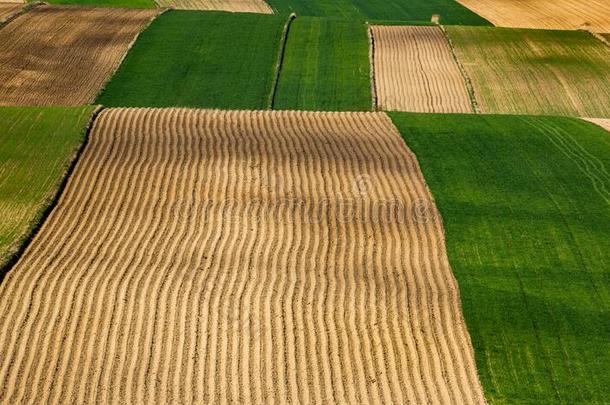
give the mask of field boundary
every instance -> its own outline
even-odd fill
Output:
[[[105,90],[107,85],[114,77],[118,71],[121,67],[124,61],[139,38],[142,33],[147,30],[154,21],[160,16],[171,9],[169,8],[161,8],[157,7],[158,10],[160,10],[148,23],[143,26],[141,30],[137,33],[129,44],[125,52],[110,75],[108,75],[107,79],[100,88],[91,102],[96,102],[101,96]]]
[[[458,67],[462,75],[467,91],[471,104],[473,113],[480,114],[480,110],[478,104],[473,84],[466,70],[457,56],[453,42],[445,28],[442,24],[437,24],[447,42],[449,47],[451,51],[452,56]]]
[[[375,41],[373,33],[370,25],[367,21],[367,32],[369,43],[369,53],[370,75],[371,92],[372,100],[372,111],[377,111],[378,109],[377,87],[376,83],[375,68],[374,62],[375,58]]]
[[[1,29],[20,16],[39,6],[44,5],[45,3],[39,1],[31,3],[25,3],[23,7],[6,17],[4,20],[0,21],[0,29]]]
[[[71,157],[71,160],[57,184],[56,192],[42,203],[41,208],[30,225],[22,240],[16,244],[16,248],[14,252],[9,254],[6,261],[0,265],[0,283],[1,285],[6,275],[14,267],[46,221],[49,216],[58,203],[77,164],[89,141],[90,134],[96,119],[105,108],[99,104],[93,111],[90,116],[87,125],[84,130],[82,141]]]
[[[606,46],[610,48],[610,43],[604,36],[599,33],[596,32],[589,29],[582,30],[588,33],[596,39],[603,43]]]
[[[278,54],[275,66],[275,73],[271,87],[271,92],[269,97],[268,108],[272,110],[274,109],[275,99],[277,92],[277,88],[279,83],[281,72],[282,67],[285,55],[285,51],[289,33],[291,24],[297,18],[297,14],[293,12],[289,15],[288,19],[285,24],[280,41],[279,47]]]

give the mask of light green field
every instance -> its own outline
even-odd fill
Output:
[[[158,17],[147,30],[142,33],[116,74],[107,85],[97,102],[106,106],[119,107],[191,107],[241,109],[263,109],[269,107],[273,79],[275,75],[280,41],[286,17],[252,14],[186,11],[169,11]]]
[[[370,110],[372,105],[367,27],[364,23],[307,17],[299,17],[291,24],[274,105],[275,109],[289,109],[329,111],[351,111]]]
[[[581,404],[608,403],[610,393],[610,237],[610,135],[595,125],[569,118],[427,115],[392,113],[392,117],[410,148],[415,152],[443,217],[449,258],[460,287],[463,310],[474,347],[478,369],[487,398],[494,404]]]
[[[610,48],[588,33],[580,31],[559,31],[452,26],[446,28],[454,44],[457,56],[464,66],[473,84],[476,97],[483,112],[509,114],[531,114],[606,117],[610,117]]]
[[[32,108],[0,107],[0,219],[0,281],[14,257],[39,223],[45,212],[55,197],[65,175],[84,139],[86,126],[95,107],[57,108]]]

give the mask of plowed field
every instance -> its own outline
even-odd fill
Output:
[[[504,0],[456,0],[477,13],[497,26],[521,28],[556,29],[574,29],[587,28],[599,32],[610,32],[610,3],[606,0]]]
[[[92,102],[109,75],[115,70],[138,33],[158,11],[150,10],[106,9],[51,6],[40,6],[28,12],[0,30],[0,105],[78,105]]]
[[[458,290],[446,257],[442,226],[415,159],[385,114],[373,113],[234,112],[181,110],[117,109],[104,111],[93,127],[91,139],[60,201],[27,251],[0,287],[0,397],[9,402],[198,403],[243,402],[258,403],[483,403],[468,335],[460,311]]]
[[[235,12],[245,12],[271,14],[273,13],[272,8],[263,0],[156,0],[157,4],[162,7],[169,7],[184,10],[211,10]]]
[[[412,26],[371,26],[374,42],[374,59],[375,81],[379,108],[387,110],[422,112],[471,112],[472,108],[465,82],[442,31],[438,27]]]

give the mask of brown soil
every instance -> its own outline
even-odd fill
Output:
[[[92,102],[104,83],[118,66],[128,48],[142,28],[157,14],[158,10],[111,9],[47,6],[40,6],[30,11],[0,30],[0,105],[78,105]]]
[[[488,20],[497,26],[521,28],[564,29],[576,29],[587,28],[597,32],[610,32],[610,2],[606,0],[487,0],[457,0],[462,4]]]
[[[233,112],[175,109],[107,109],[96,121],[89,143],[55,210],[0,288],[0,397],[10,403],[41,402],[106,403],[396,403],[484,403],[470,343],[460,310],[459,292],[446,257],[442,225],[413,153],[407,149],[388,117],[381,113]]]
[[[448,113],[473,112],[465,81],[453,56],[450,48],[440,28],[436,27],[390,26],[371,26],[374,39],[374,66],[376,89],[379,108],[386,110]]]
[[[156,0],[157,4],[162,7],[166,7],[171,8],[187,10],[214,10],[234,12],[244,12],[257,13],[272,14],[273,12],[272,8],[263,0]]]

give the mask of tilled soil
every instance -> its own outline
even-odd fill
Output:
[[[28,402],[122,403],[415,403],[484,403],[470,341],[461,313],[458,289],[447,260],[442,225],[416,160],[387,116],[381,113],[252,112],[173,109],[109,109],[96,120],[88,144],[55,210],[0,288],[0,397],[9,403]]]
[[[146,24],[157,14],[159,10],[111,9],[51,6],[39,6],[13,21],[0,31],[0,105],[78,105],[92,102],[102,86],[118,66],[133,41]]]

